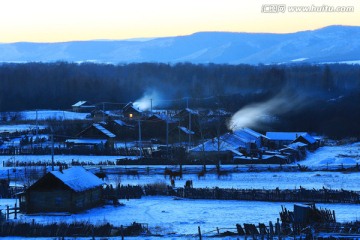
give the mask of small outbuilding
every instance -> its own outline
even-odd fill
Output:
[[[22,212],[28,213],[51,212],[77,212],[97,206],[99,206],[102,202],[102,187],[104,183],[97,176],[81,167],[74,167],[61,171],[53,171],[49,172],[32,185],[24,192],[20,194],[20,208]]]

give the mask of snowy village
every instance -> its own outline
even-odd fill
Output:
[[[80,0],[2,0],[0,6],[0,239],[9,240],[124,240],[206,240],[360,240],[360,0],[309,1],[297,0],[279,2],[226,0],[193,1],[189,0],[108,0],[104,1]]]
[[[360,198],[358,183],[360,143],[353,143],[351,139],[341,142],[305,132],[259,132],[247,127],[228,129],[229,124],[245,120],[234,118],[235,114],[222,109],[189,108],[189,99],[184,100],[187,106],[182,109],[158,109],[151,107],[152,99],[146,99],[149,109],[140,110],[141,102],[127,103],[120,109],[107,109],[106,104],[90,104],[86,101],[77,101],[68,111],[41,110],[18,112],[16,123],[0,125],[1,193],[0,207],[1,211],[1,236],[46,237],[57,237],[156,238],[170,238],[174,237],[199,239],[206,237],[223,239],[243,237],[272,239],[289,237],[304,238],[319,236],[357,236],[359,232],[358,217]],[[68,136],[61,131],[76,125],[78,132],[72,136]],[[250,210],[256,208],[262,209],[260,214],[253,215]],[[220,221],[217,216],[226,216]],[[208,139],[209,133],[214,135]]]

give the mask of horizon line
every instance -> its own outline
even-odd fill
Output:
[[[9,44],[24,43],[47,44],[65,43],[74,42],[82,42],[101,41],[105,42],[118,41],[122,41],[143,42],[150,41],[155,39],[168,38],[180,37],[189,36],[199,33],[232,33],[237,34],[235,33],[244,34],[275,34],[282,35],[300,33],[300,32],[315,31],[331,27],[360,27],[360,25],[349,25],[335,24],[333,25],[328,25],[321,27],[313,29],[300,30],[296,31],[288,32],[262,32],[238,31],[240,32],[232,31],[201,31],[193,32],[188,34],[178,35],[161,36],[153,37],[140,37],[112,39],[88,39],[63,41],[29,41],[23,40],[25,41],[5,42],[0,42],[0,44]]]

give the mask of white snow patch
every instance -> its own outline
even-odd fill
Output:
[[[35,119],[42,120],[54,119],[61,120],[82,120],[87,119],[87,117],[88,113],[80,113],[67,111],[55,110],[40,110],[36,111],[22,111],[21,114],[23,120],[37,120]]]
[[[291,60],[291,62],[301,62],[306,60],[309,58],[299,58]]]

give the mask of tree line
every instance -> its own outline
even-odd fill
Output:
[[[351,135],[358,134],[356,122],[360,119],[359,106],[355,103],[360,102],[360,66],[356,65],[335,64],[321,65],[300,64],[292,65],[257,65],[196,64],[186,63],[171,64],[161,63],[139,63],[119,65],[87,63],[78,64],[65,62],[43,63],[30,62],[21,64],[9,63],[0,64],[0,112],[34,109],[70,109],[71,105],[80,100],[86,100],[94,103],[107,102],[124,103],[137,100],[147,92],[153,90],[159,93],[163,99],[180,99],[179,101],[168,101],[167,107],[182,108],[186,106],[185,102],[180,100],[188,97],[188,104],[192,107],[224,108],[229,111],[234,112],[247,104],[265,101],[275,96],[281,92],[285,92],[291,99],[292,95],[302,96],[302,101],[311,102],[306,107],[280,114],[281,123],[272,123],[272,129],[283,128],[295,130],[307,128],[311,131],[333,132],[336,127],[345,133],[339,135]]]

